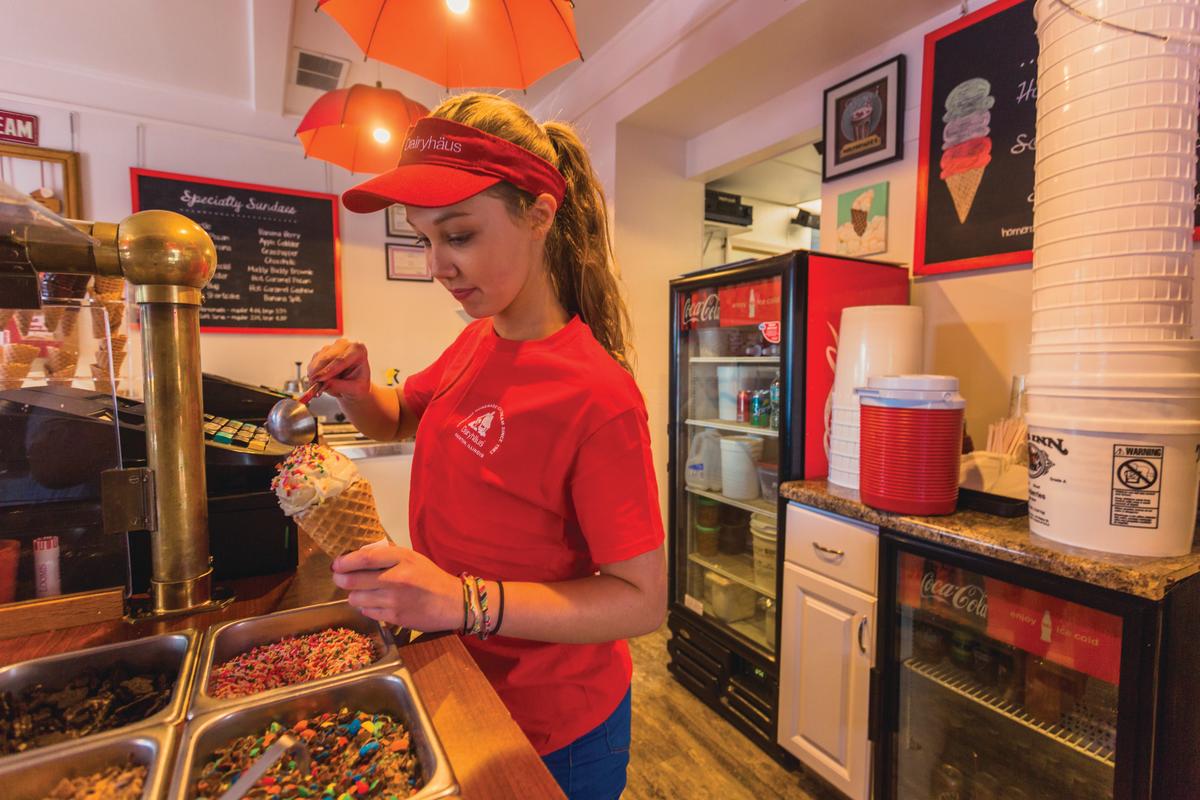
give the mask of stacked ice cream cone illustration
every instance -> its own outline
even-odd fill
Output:
[[[943,140],[940,176],[948,188],[960,223],[965,223],[976,197],[985,170],[991,159],[990,110],[995,102],[989,82],[982,78],[972,78],[955,86],[948,95],[945,104]]]
[[[379,518],[370,483],[361,477],[351,460],[324,445],[309,444],[295,449],[278,468],[278,474],[271,483],[284,514],[295,518],[304,532],[326,553],[335,557],[387,538]]]

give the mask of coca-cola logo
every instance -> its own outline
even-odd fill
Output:
[[[684,302],[683,315],[683,322],[685,326],[692,326],[704,322],[720,321],[720,307],[719,296],[714,293],[704,297],[703,301],[696,303],[693,297],[686,298]]]
[[[921,584],[921,599],[929,599],[948,604],[953,608],[987,621],[987,593],[983,588],[972,584],[961,585],[938,579],[935,571],[924,572]]]

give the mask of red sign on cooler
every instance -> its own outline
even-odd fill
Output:
[[[780,327],[780,322],[778,320],[760,323],[758,328],[765,340],[771,344],[779,344],[781,340]]]
[[[39,120],[37,116],[29,115],[0,109],[0,141],[4,141],[33,146],[37,146],[39,139]]]

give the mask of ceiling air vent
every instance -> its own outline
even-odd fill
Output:
[[[298,85],[328,91],[342,87],[349,67],[349,61],[312,52],[297,49],[296,67],[294,81]]]

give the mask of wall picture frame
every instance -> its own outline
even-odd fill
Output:
[[[906,67],[906,57],[901,54],[825,90],[824,95],[823,120],[824,153],[822,160],[822,181],[827,182],[903,158]]]
[[[407,222],[405,205],[394,204],[387,207],[385,214],[386,222],[386,233],[388,237],[410,240],[417,240],[417,233]]]
[[[18,144],[0,143],[0,180],[31,196],[51,211],[66,218],[79,219],[83,217],[79,162],[79,154],[75,152]]]
[[[405,281],[432,282],[433,278],[431,270],[425,254],[424,248],[416,244],[387,242],[385,246],[386,256],[386,276],[388,280]]]

